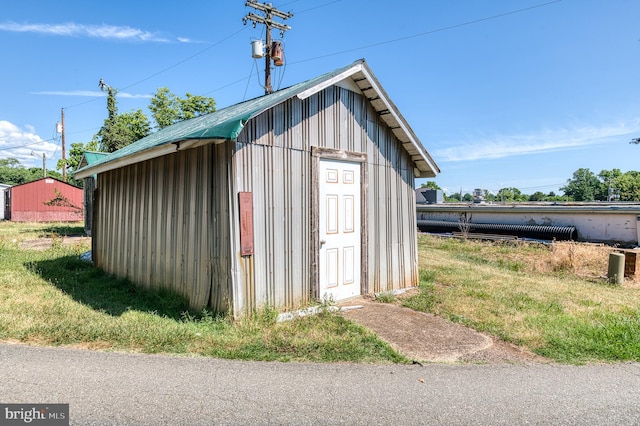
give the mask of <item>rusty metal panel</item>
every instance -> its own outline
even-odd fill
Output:
[[[248,256],[254,254],[253,220],[253,211],[252,192],[238,192],[239,204],[240,228],[239,226],[240,237],[241,256]]]

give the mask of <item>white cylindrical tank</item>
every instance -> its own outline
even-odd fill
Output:
[[[252,49],[252,57],[255,58],[261,58],[264,56],[264,52],[263,44],[262,40],[253,40],[251,41]]]

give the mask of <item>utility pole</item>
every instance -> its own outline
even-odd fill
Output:
[[[43,177],[46,178],[46,153],[42,153],[42,155],[41,156],[33,151],[31,151],[31,155],[32,155],[39,158],[41,157],[43,162]]]
[[[65,131],[64,112],[64,108],[62,108],[61,111],[61,129],[60,133],[61,133],[62,156],[62,161],[63,165],[62,172],[63,181],[66,182],[66,160],[65,137]]]
[[[244,6],[249,6],[264,13],[263,17],[252,12],[248,13],[243,19],[244,25],[248,21],[252,21],[254,29],[258,23],[265,25],[266,29],[265,64],[265,94],[269,94],[273,92],[271,84],[271,64],[272,44],[271,29],[274,28],[280,30],[281,38],[286,30],[291,30],[290,26],[272,20],[274,16],[285,20],[294,16],[291,12],[286,13],[278,10],[270,3],[260,3],[256,0],[247,0]]]

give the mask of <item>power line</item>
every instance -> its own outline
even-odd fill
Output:
[[[353,48],[297,61],[293,61],[289,64],[293,65],[351,52],[419,37],[450,30],[515,14],[551,5],[563,1],[561,0],[555,0],[527,7],[465,22],[407,36]],[[246,26],[242,28],[208,47],[136,82],[126,86],[122,89],[128,89],[159,75],[180,65],[200,55],[245,30]],[[211,93],[244,81],[251,77],[245,77],[211,90],[206,93]],[[296,14],[304,13],[342,1],[343,0],[336,0],[297,12]],[[103,97],[96,97],[89,100],[65,107],[65,109],[68,109],[87,104],[101,99]],[[284,5],[295,3],[300,0],[295,0]]]
[[[266,43],[264,55],[262,52],[254,52],[253,56],[256,58],[263,56],[265,57],[265,94],[269,94],[273,92],[271,81],[271,61],[273,60],[275,65],[279,66],[283,65],[283,57],[284,53],[281,47],[281,43],[276,41],[272,47],[271,28],[279,29],[282,37],[286,31],[290,30],[291,27],[275,20],[276,17],[284,20],[292,18],[293,14],[289,12],[283,12],[274,7],[271,3],[260,3],[256,0],[247,0],[244,6],[249,6],[263,13],[263,15],[258,15],[252,12],[248,13],[242,20],[245,25],[250,20],[254,27],[259,23],[265,26]],[[258,41],[260,46],[263,44],[261,39]],[[258,49],[254,47],[254,50],[261,50],[262,46]]]
[[[215,47],[245,30],[245,26],[240,29],[217,42],[173,64],[136,82],[135,82],[124,87],[120,90],[125,90],[135,86],[151,79],[182,64],[198,56]],[[102,95],[70,106],[65,107],[65,109],[68,109],[87,104],[88,103],[96,101],[102,98]]]
[[[511,15],[523,12],[561,2],[563,0],[554,0],[552,1],[536,5],[486,17],[473,20],[428,31],[411,35],[389,40],[354,48],[315,57],[303,60],[291,62],[292,65],[337,55],[379,46],[428,35],[462,27]]]
[[[0,151],[14,150],[15,149],[21,148],[32,145],[39,144],[45,142],[51,142],[56,140],[56,138],[51,138],[51,139],[36,141],[21,145],[14,146],[10,147],[6,147],[0,148]]]
[[[290,66],[341,54],[365,49],[378,46],[429,35],[436,33],[450,30],[486,21],[492,20],[542,7],[561,2],[563,0],[554,0],[548,2],[535,5],[528,7],[510,11],[499,14],[477,19],[432,30],[407,36],[362,46],[337,52],[327,54],[297,61],[289,62]],[[233,85],[239,82],[247,80],[244,78],[211,90],[206,93],[211,93]],[[299,14],[342,1],[343,0],[336,0],[331,2],[295,13]]]

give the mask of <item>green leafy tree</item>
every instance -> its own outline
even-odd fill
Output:
[[[613,169],[611,170],[603,170],[598,174],[601,184],[595,198],[596,200],[605,201],[613,201],[619,198],[619,192],[617,187],[623,175],[620,169]]]
[[[442,188],[438,186],[436,182],[434,181],[428,181],[425,183],[421,184],[421,188],[426,188],[438,190],[442,190]]]
[[[12,185],[16,185],[25,183],[43,178],[43,171],[41,167],[36,167],[26,168],[15,158],[0,159],[0,183]],[[47,177],[53,177],[62,180],[61,174],[51,170],[47,170]]]
[[[537,202],[541,201],[545,201],[547,198],[547,197],[543,192],[539,191],[538,191],[529,196],[529,201]]]
[[[518,188],[512,187],[507,187],[499,190],[496,196],[496,200],[502,202],[516,202],[527,201],[529,197],[521,192]]]
[[[106,152],[113,152],[138,140],[148,135],[150,131],[150,124],[148,119],[141,109],[122,114],[118,114],[116,95],[118,91],[108,86],[107,107],[108,115],[103,125],[96,135],[99,145],[100,150]]]
[[[454,193],[450,195],[446,195],[445,193],[445,202],[460,202],[461,200],[460,194],[458,193]]]
[[[20,162],[15,158],[8,158],[4,159],[0,159],[0,167],[18,168],[22,168],[22,166]]]
[[[179,116],[178,101],[175,95],[169,91],[169,89],[161,86],[151,100],[149,108],[156,123],[160,129],[168,126],[178,121]]]
[[[158,127],[161,129],[177,122],[185,120],[216,111],[216,104],[213,98],[194,95],[187,93],[185,98],[181,98],[174,95],[167,87],[160,87],[151,100],[149,108]]]
[[[66,163],[68,173],[67,174],[67,182],[79,187],[83,187],[84,183],[82,180],[77,180],[73,178],[73,173],[78,170],[78,166],[85,151],[97,151],[99,150],[97,138],[85,144],[80,142],[72,143],[67,157],[65,161],[59,159],[57,165],[57,170],[62,170],[63,165]]]
[[[614,183],[615,191],[619,197],[619,201],[633,201],[637,202],[640,201],[640,172],[636,171],[630,171],[622,174],[618,177]]]
[[[559,189],[576,201],[594,201],[599,198],[601,200],[602,194],[606,193],[606,189],[596,175],[589,168],[581,168],[573,173],[572,179],[568,179],[566,185]]]
[[[216,107],[215,100],[212,98],[195,95],[191,95],[190,93],[186,93],[186,99],[179,99],[180,107],[180,120],[185,120],[216,111]]]

